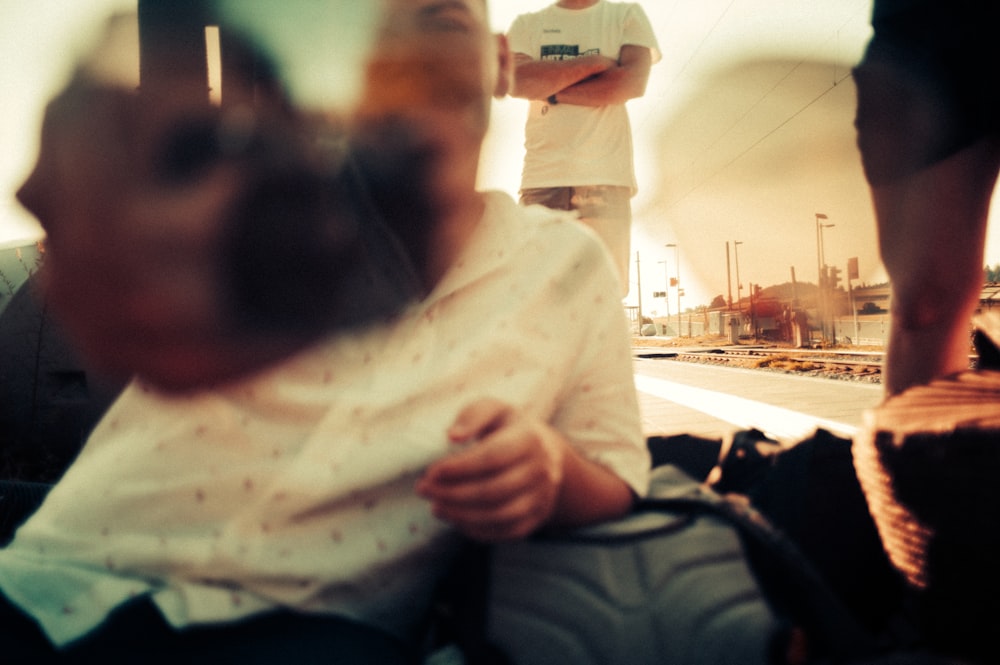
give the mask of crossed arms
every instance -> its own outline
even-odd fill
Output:
[[[596,107],[624,103],[631,99],[641,97],[645,92],[652,64],[652,54],[649,48],[633,45],[623,45],[617,60],[601,55],[588,55],[573,59],[554,61],[536,60],[523,53],[516,53],[514,57],[515,69],[512,96],[535,101],[557,94],[559,103]]]

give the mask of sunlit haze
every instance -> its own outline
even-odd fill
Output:
[[[640,192],[634,200],[633,258],[629,304],[637,301],[641,289],[644,310],[655,314],[664,302],[651,296],[680,270],[684,308],[708,304],[715,295],[737,295],[734,249],[739,242],[738,267],[743,296],[751,284],[772,285],[795,280],[817,282],[817,212],[828,216],[822,236],[826,263],[844,268],[849,258],[858,257],[861,282],[876,283],[886,279],[877,258],[873,215],[854,140],[853,119],[855,93],[850,74],[869,36],[870,0],[647,0],[641,3],[652,21],[664,59],[654,66],[646,96],[630,103]],[[4,20],[0,25],[0,83],[3,93],[0,165],[0,247],[33,240],[42,234],[37,226],[12,197],[35,157],[40,119],[46,100],[63,82],[80,48],[114,9],[134,9],[136,0],[0,0]],[[509,98],[495,103],[492,129],[484,151],[481,186],[518,193],[526,102]],[[491,18],[495,31],[505,31],[517,14],[545,7],[545,0],[493,0]],[[1000,263],[1000,241],[990,237],[985,264]],[[730,279],[727,283],[726,242],[730,251]]]

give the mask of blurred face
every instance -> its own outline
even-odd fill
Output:
[[[400,118],[413,122],[423,131],[450,146],[472,143],[477,148],[487,128],[491,95],[505,93],[501,63],[507,54],[498,50],[498,39],[489,32],[485,3],[481,0],[384,0],[385,19],[378,35],[366,73],[366,83],[357,115],[364,122]]]
[[[219,112],[203,99],[181,93],[149,96],[78,79],[50,104],[44,121],[38,162],[17,195],[24,206],[36,215],[47,233],[45,265],[41,275],[48,300],[77,347],[95,367],[117,377],[139,371],[179,385],[207,366],[206,355],[195,349],[217,344],[230,334],[231,309],[221,257],[229,206],[240,194],[251,167],[244,159],[220,153],[211,137],[219,135]]]
[[[41,277],[49,303],[89,365],[115,376],[138,373],[166,387],[184,389],[246,373],[299,348],[305,342],[340,325],[372,320],[396,310],[408,293],[399,293],[402,279],[371,279],[367,262],[374,252],[361,252],[355,202],[316,136],[314,121],[295,112],[270,78],[248,76],[234,64],[222,88],[236,99],[254,102],[217,106],[206,96],[204,64],[185,57],[184,44],[166,40],[143,52],[146,63],[180,63],[136,87],[84,68],[47,108],[36,167],[17,195],[24,206],[37,217],[47,232],[45,265]],[[385,252],[391,265],[401,264],[392,247]],[[290,275],[279,266],[295,266]]]
[[[182,388],[237,375],[288,352],[342,320],[340,312],[365,322],[395,311],[412,292],[399,286],[413,274],[399,275],[385,267],[407,264],[396,244],[380,249],[379,280],[368,279],[368,260],[377,253],[354,251],[360,240],[357,207],[375,205],[419,269],[431,260],[432,236],[441,220],[462,217],[474,192],[475,171],[500,68],[496,38],[489,34],[483,0],[383,0],[384,19],[372,48],[357,118],[357,161],[370,184],[368,196],[358,197],[323,146],[341,143],[340,125],[322,141],[314,141],[314,117],[298,113],[275,80],[262,81],[249,48],[246,71],[230,63],[220,107],[210,103],[205,91],[204,60],[178,57],[177,44],[167,39],[143,55],[167,73],[136,86],[84,72],[48,107],[37,166],[18,197],[40,219],[48,235],[44,278],[51,303],[84,354],[112,374],[140,373],[170,387]],[[280,273],[279,266],[298,266],[294,275]]]
[[[117,348],[117,353],[104,354],[108,365],[130,358],[129,344],[166,323],[162,315],[174,307],[166,301],[183,303],[186,310],[203,312],[213,307],[217,295],[199,285],[215,282],[208,258],[214,251],[222,207],[237,189],[231,169],[207,168],[197,180],[165,174],[170,166],[153,155],[177,115],[204,114],[204,109],[184,96],[160,99],[156,105],[120,90],[77,84],[51,103],[45,118],[38,164],[18,195],[23,205],[37,216],[47,233],[44,279],[51,302],[85,353],[105,345]],[[109,332],[104,326],[117,312],[126,313],[136,325],[108,344]],[[146,248],[153,248],[164,259],[157,272],[136,270]],[[92,290],[113,294],[93,301],[83,295]],[[146,298],[147,288],[155,282],[160,299]],[[170,326],[190,323],[178,318]]]

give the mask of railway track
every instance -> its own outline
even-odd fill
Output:
[[[706,347],[702,349],[673,349],[669,347],[641,347],[636,349],[635,357],[648,359],[657,358],[716,365],[765,370],[830,378],[880,383],[883,353],[879,351],[859,351],[828,349],[803,349],[765,346],[736,347]]]

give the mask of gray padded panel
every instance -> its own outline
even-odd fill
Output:
[[[724,521],[707,515],[695,517],[664,513],[642,514],[561,537],[552,536],[498,546],[494,554],[489,615],[489,638],[518,665],[569,663],[574,665],[645,664],[712,665],[763,665],[768,662],[769,645],[781,627],[765,601],[745,561],[738,534]],[[657,469],[651,493],[658,496],[684,491],[693,481],[669,466]],[[657,537],[636,538],[637,534],[652,531],[661,533]]]

